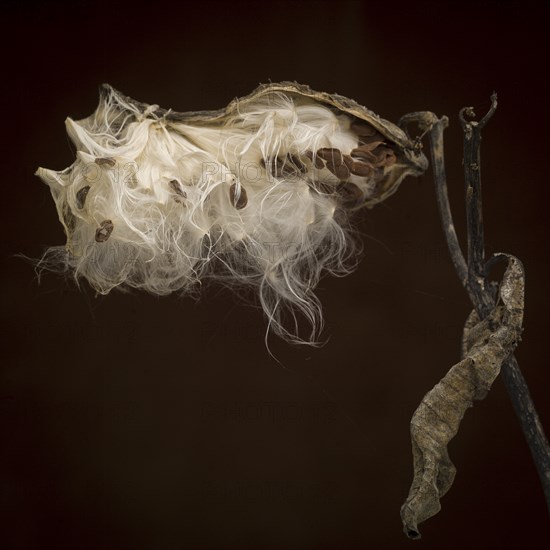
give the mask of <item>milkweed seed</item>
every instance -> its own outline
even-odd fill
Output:
[[[337,164],[327,159],[326,165],[327,169],[333,174],[341,180],[346,180],[350,176],[350,171],[347,165],[343,161],[341,164]]]
[[[359,187],[351,182],[342,182],[338,187],[336,191],[343,206],[347,208],[352,208],[357,206],[362,203],[364,197],[363,193]]]
[[[344,161],[350,172],[355,175],[362,177],[369,177],[373,175],[374,169],[372,165],[362,160],[355,160],[350,156],[344,154]]]
[[[175,192],[178,197],[174,197],[176,203],[182,203],[182,201],[179,197],[183,198],[183,199],[187,198],[187,194],[185,192],[182,188],[180,183],[176,180],[174,179],[169,182],[171,189]]]
[[[292,154],[288,154],[287,157],[291,164],[295,166],[301,173],[303,173],[307,172],[307,168],[306,166],[300,159],[297,155]]]
[[[77,206],[80,210],[81,209],[83,208],[89,191],[90,190],[90,186],[87,186],[83,187],[78,191],[76,195]]]
[[[316,180],[312,180],[308,182],[311,191],[313,190],[320,194],[326,195],[327,194],[332,194],[336,191],[334,185],[330,185],[324,182]]]
[[[375,147],[379,144],[384,142],[385,140],[384,136],[377,132],[374,135],[370,136],[361,136],[359,140],[360,144],[363,145],[369,145],[374,143],[378,144],[370,147]]]
[[[174,179],[169,182],[172,189],[175,193],[185,198],[186,198],[186,194],[183,190],[180,184],[177,180]]]
[[[367,123],[362,121],[354,121],[351,125],[351,130],[359,136],[362,137],[373,136],[377,133],[376,129]]]
[[[322,169],[326,166],[324,162],[320,157],[316,155],[314,157],[314,155],[312,151],[306,151],[305,155],[308,159],[312,161],[316,169]]]
[[[279,157],[272,160],[269,166],[269,172],[276,177],[283,177],[290,178],[298,176],[300,172],[306,172],[307,168],[296,155],[288,154],[284,160]],[[265,159],[261,159],[260,163],[262,167],[266,167]]]
[[[114,226],[111,220],[104,220],[96,231],[95,236],[95,242],[105,242],[110,236],[114,228]]]
[[[379,146],[373,152],[374,155],[376,155],[376,159],[375,166],[380,167],[391,166],[396,163],[397,159],[395,154],[393,150],[389,147]]]
[[[361,146],[353,149],[350,153],[353,160],[358,159],[368,163],[373,163],[377,161],[377,157],[368,146]]]
[[[342,154],[340,150],[335,148],[321,148],[317,150],[317,156],[322,158],[323,160],[332,162],[336,166],[340,166],[343,162],[343,158]]]
[[[246,191],[242,185],[240,187],[240,193],[237,198],[237,184],[233,183],[230,188],[230,199],[233,206],[237,209],[242,209],[247,205],[248,201],[247,195]]]

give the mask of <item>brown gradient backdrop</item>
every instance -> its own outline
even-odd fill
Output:
[[[328,344],[320,349],[304,349],[271,339],[275,362],[264,349],[262,313],[226,291],[207,287],[200,302],[173,297],[159,299],[139,292],[96,297],[85,284],[82,291],[56,275],[46,275],[39,287],[30,265],[12,256],[18,252],[37,257],[45,246],[65,242],[48,189],[32,174],[39,165],[60,169],[72,163],[74,152],[65,135],[64,117],[82,118],[96,109],[99,84],[108,82],[136,99],[181,111],[218,108],[265,81],[296,80],[317,89],[347,95],[394,122],[405,112],[428,109],[452,119],[446,138],[451,197],[461,235],[464,229],[459,108],[468,104],[485,113],[492,90],[499,92],[500,107],[484,133],[483,168],[486,231],[489,252],[504,250],[519,255],[527,269],[527,301],[524,339],[516,353],[546,427],[550,431],[548,336],[547,164],[548,88],[544,79],[546,31],[542,12],[525,3],[388,3],[379,2],[199,3],[176,7],[162,4],[77,3],[63,8],[27,4],[5,7],[3,135],[6,139],[3,152],[2,279],[5,356],[1,392],[2,418],[0,547],[8,549],[260,549],[542,548],[549,525],[537,476],[500,378],[487,398],[469,411],[449,451],[459,473],[440,514],[422,526],[423,541],[409,542],[401,532],[399,510],[413,476],[408,423],[419,401],[457,359],[461,327],[470,307],[447,255],[435,202],[431,175],[405,181],[397,194],[358,220],[365,248],[360,268],[347,279],[324,279],[318,291],[325,308]]]

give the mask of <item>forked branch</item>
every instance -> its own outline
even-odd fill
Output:
[[[423,134],[429,133],[432,162],[438,207],[444,232],[452,261],[458,276],[475,308],[465,325],[462,361],[453,367],[437,386],[424,397],[411,422],[415,474],[409,495],[401,511],[406,534],[411,538],[420,538],[417,525],[440,510],[439,500],[452,484],[455,471],[447,453],[446,444],[456,433],[464,412],[474,399],[482,399],[502,367],[503,379],[539,475],[549,511],[550,507],[550,448],[528,388],[513,353],[520,338],[523,307],[524,272],[520,261],[508,254],[496,254],[486,262],[484,245],[480,155],[481,131],[497,109],[497,96],[492,94],[490,111],[479,121],[473,120],[475,114],[472,107],[461,109],[459,116],[464,135],[464,169],[467,229],[467,262],[464,257],[456,234],[448,197],[444,159],[443,132],[449,123],[447,117],[438,118],[431,112],[410,113],[400,120],[401,127],[415,121]],[[487,281],[491,268],[502,259],[508,259],[508,267],[499,290],[497,284]]]

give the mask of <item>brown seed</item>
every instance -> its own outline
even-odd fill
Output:
[[[270,164],[270,173],[276,177],[284,177],[288,178],[295,177],[301,172],[307,171],[306,166],[300,161],[298,157],[288,154],[284,160],[278,157],[272,160]],[[264,167],[266,167],[265,159],[261,159],[260,163]]]
[[[240,193],[237,198],[237,184],[233,183],[230,188],[230,199],[233,206],[237,209],[242,209],[247,205],[248,201],[247,195],[246,191],[242,185],[240,185]]]
[[[379,167],[391,166],[397,162],[396,156],[394,152],[391,148],[381,146],[376,148],[373,152],[376,156],[375,166]]]
[[[382,145],[385,145],[383,139],[381,140],[374,140],[367,143],[363,143],[357,148],[361,150],[361,151],[370,152]]]
[[[184,199],[188,197],[187,196],[181,185],[177,180],[173,179],[169,183],[172,190],[179,196],[174,198],[176,202],[180,203],[182,202],[178,197],[180,197]]]
[[[105,242],[110,236],[114,228],[114,226],[111,220],[104,220],[96,231],[95,236],[95,242]]]
[[[361,190],[358,186],[350,182],[343,182],[336,188],[340,201],[344,207],[348,208],[352,208],[358,206],[363,202],[364,198],[363,192]]]
[[[332,194],[335,192],[335,188],[334,184],[331,185],[322,181],[314,180],[310,180],[308,184],[310,188],[321,194]]]
[[[344,155],[344,161],[350,172],[355,175],[362,177],[370,177],[373,173],[374,169],[372,165],[362,160],[356,160],[348,155]]]
[[[351,173],[360,177],[371,177],[374,170],[372,166],[364,162],[360,161],[355,161],[350,169]]]
[[[274,159],[273,159],[271,163],[271,173],[277,177],[282,177],[285,175],[284,172],[284,165],[283,161],[279,158],[278,157]]]
[[[335,148],[322,148],[317,150],[317,156],[321,158],[326,161],[330,161],[332,163],[336,166],[340,166],[343,162],[343,158],[342,154],[340,150]]]
[[[282,164],[282,166],[280,170],[281,175],[287,178],[293,178],[298,176],[300,172],[298,168],[294,165],[288,162]]]
[[[325,167],[325,163],[323,159],[316,155],[314,156],[313,152],[308,150],[305,154],[305,156],[311,160],[314,164],[315,169],[324,169]]]
[[[371,145],[372,148],[374,148],[381,143],[383,143],[385,140],[384,136],[379,133],[375,133],[374,135],[370,136],[361,136],[359,140],[359,141],[361,145]],[[370,144],[375,144],[374,146]]]
[[[116,165],[116,161],[112,158],[95,158],[95,163],[100,166],[114,167]]]
[[[63,201],[62,206],[62,214],[64,222],[69,233],[73,232],[76,226],[76,218],[73,214],[71,209],[66,201]]]
[[[360,137],[373,136],[377,133],[375,128],[363,121],[355,120],[351,125],[351,130],[355,133]]]
[[[347,165],[343,162],[338,165],[330,161],[326,161],[326,166],[328,170],[341,180],[346,180],[350,176],[350,171]]]
[[[377,161],[377,157],[372,151],[368,145],[364,145],[354,149],[349,153],[354,160],[358,159],[368,163],[373,163]]]
[[[297,155],[293,154],[289,154],[288,153],[287,158],[291,164],[295,166],[301,173],[303,173],[307,172],[307,168]]]
[[[83,209],[86,199],[86,198],[90,189],[90,186],[84,186],[86,187],[82,187],[77,193],[76,196],[77,206],[79,209]]]
[[[314,163],[315,168],[320,169],[324,169],[325,167],[325,162],[319,156],[315,156]]]

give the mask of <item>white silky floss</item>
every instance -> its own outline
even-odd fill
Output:
[[[96,112],[82,121],[66,120],[67,132],[77,149],[76,160],[69,168],[58,172],[41,168],[36,173],[48,184],[67,235],[67,245],[49,248],[38,263],[39,268],[69,272],[77,281],[83,277],[98,293],[107,294],[114,288],[140,288],[157,295],[196,293],[198,284],[212,278],[235,289],[252,286],[267,317],[269,329],[290,341],[315,344],[323,324],[321,304],[313,292],[323,272],[343,276],[354,268],[359,248],[348,218],[352,212],[367,202],[379,202],[381,186],[389,194],[387,182],[391,171],[393,192],[405,175],[422,173],[426,163],[422,154],[417,162],[403,144],[392,142],[373,125],[327,103],[269,84],[270,92],[235,101],[223,115],[186,116],[135,102],[106,85]],[[296,312],[303,314],[312,328],[307,338],[298,336]],[[291,329],[283,326],[283,311],[290,313]]]

